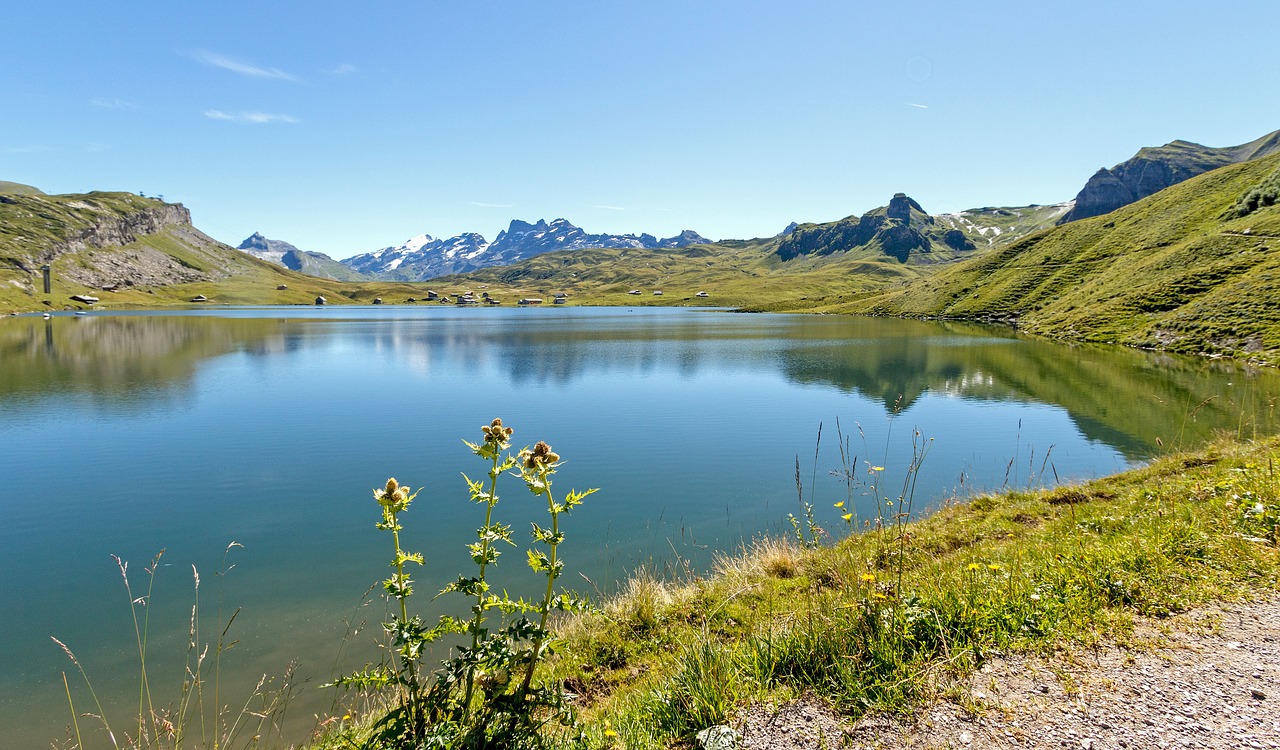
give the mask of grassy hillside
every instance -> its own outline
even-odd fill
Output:
[[[1261,205],[1244,217],[1236,207],[1241,198],[1266,185],[1280,166],[1280,154],[1264,159],[1214,170],[1108,214],[1045,231],[872,298],[838,308],[847,312],[1017,321],[1018,327],[1036,334],[1060,338],[1121,343],[1192,353],[1221,354],[1280,365],[1280,240],[1280,207]]]
[[[44,192],[35,187],[19,183],[0,180],[0,195],[44,195]]]
[[[97,193],[65,195],[9,194],[0,196],[0,313],[87,308],[87,304],[69,299],[73,295],[98,296],[97,308],[191,304],[192,298],[203,294],[210,304],[312,304],[317,296],[325,296],[331,304],[370,303],[379,296],[391,303],[424,296],[423,285],[380,283],[345,283],[298,273],[252,257],[216,241],[191,226],[184,208],[128,193]],[[53,286],[50,294],[43,293],[41,265],[52,267]]]
[[[989,207],[970,209],[956,213],[935,215],[935,220],[944,227],[961,231],[980,249],[1011,243],[1030,234],[1054,226],[1059,219],[1069,211],[1073,204],[1067,202],[1050,205],[1033,205],[1017,207]]]
[[[567,292],[574,304],[609,305],[704,305],[762,309],[798,309],[844,302],[874,291],[886,283],[903,281],[921,274],[920,268],[888,258],[867,258],[842,255],[782,260],[775,255],[778,238],[731,241],[673,249],[592,249],[547,253],[507,267],[485,269],[460,276],[443,277],[426,284],[437,285],[503,287],[521,296],[549,297],[553,292]]]

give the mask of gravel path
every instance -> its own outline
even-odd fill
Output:
[[[755,706],[739,721],[743,749],[806,750],[848,748],[895,750],[906,748],[1070,748],[1093,750],[1148,748],[1280,748],[1280,599],[1207,609],[1141,626],[1135,636],[1152,643],[1141,651],[1112,647],[1049,660],[1018,656],[990,661],[961,688],[969,697],[967,708],[947,701],[921,709],[912,723],[867,717],[849,726],[816,700],[803,700],[778,708]]]

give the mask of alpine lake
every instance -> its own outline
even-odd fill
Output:
[[[1192,448],[1221,433],[1248,437],[1276,431],[1280,374],[1222,362],[1100,346],[1065,346],[979,325],[831,316],[765,315],[669,308],[475,308],[384,307],[240,308],[22,316],[0,319],[0,596],[5,603],[0,648],[0,721],[8,747],[46,747],[66,740],[70,721],[63,672],[80,712],[96,711],[76,667],[52,637],[67,645],[82,665],[118,734],[136,728],[139,690],[134,612],[147,630],[147,673],[157,707],[177,702],[187,666],[209,644],[203,672],[208,690],[219,635],[234,615],[220,659],[219,700],[236,711],[265,675],[264,690],[292,684],[285,737],[301,740],[343,697],[323,683],[379,657],[391,544],[371,492],[392,476],[422,491],[402,519],[402,546],[425,555],[410,604],[426,620],[467,609],[459,594],[433,597],[447,583],[473,571],[467,550],[485,510],[469,501],[463,474],[480,479],[488,469],[461,441],[481,441],[480,427],[497,416],[514,429],[514,450],[545,439],[563,458],[554,490],[600,488],[563,519],[564,586],[598,599],[643,565],[672,576],[705,575],[717,553],[732,553],[757,536],[793,534],[788,516],[805,517],[796,489],[797,469],[815,520],[833,538],[852,532],[834,504],[850,497],[845,471],[851,468],[857,523],[876,518],[873,479],[896,498],[915,451],[926,451],[911,501],[916,514],[979,492],[1084,480],[1137,466],[1163,451]],[[512,525],[518,546],[506,549],[490,582],[515,596],[540,597],[539,584],[524,562],[531,521],[542,521],[546,506],[513,477],[500,480],[496,519]],[[97,720],[81,718],[87,748],[109,746]],[[189,649],[193,608],[198,604],[196,650]],[[127,563],[129,594],[114,556]]]

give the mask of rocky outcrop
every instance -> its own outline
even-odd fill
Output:
[[[1134,202],[1212,169],[1261,158],[1280,151],[1280,131],[1275,131],[1254,141],[1234,147],[1212,148],[1182,140],[1175,140],[1161,147],[1143,148],[1132,158],[1113,167],[1101,169],[1091,177],[1076,198],[1074,207],[1059,220],[1060,224],[1104,214]]]
[[[35,257],[36,265],[51,263],[63,255],[82,252],[91,247],[101,248],[131,244],[143,237],[157,234],[167,227],[191,227],[190,211],[180,204],[159,204],[152,207],[115,216],[106,216],[87,227],[74,232],[68,238],[45,246]]]
[[[213,281],[246,271],[255,262],[193,228],[187,208],[127,193],[96,192],[70,195],[8,195],[0,208],[0,224],[7,230],[0,234],[0,268],[8,267],[17,271],[16,283],[23,288],[35,288],[43,266],[51,265],[56,284],[63,281],[95,288],[115,288],[133,286],[160,286],[197,281]]]
[[[896,193],[887,205],[858,217],[851,217],[828,224],[799,226],[783,238],[775,253],[785,261],[804,255],[822,255],[859,250],[876,251],[905,263],[913,255],[932,252],[934,242],[942,243],[945,231],[937,227],[933,217],[929,216],[918,203],[903,193]]]

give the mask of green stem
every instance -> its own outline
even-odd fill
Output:
[[[398,535],[399,527],[395,511],[389,511],[390,525],[393,536],[393,541],[395,554],[396,578],[399,587],[397,595],[400,605],[400,610],[402,637],[409,620],[407,612],[407,605],[406,598],[403,594],[405,579],[403,557]],[[418,686],[415,661],[402,652],[401,657],[402,666],[407,675],[408,689],[408,695],[404,697],[404,705],[409,714],[412,723],[416,723],[416,718]]]
[[[492,461],[493,465],[489,473],[491,481],[487,501],[487,507],[482,540],[481,561],[479,565],[477,600],[473,612],[473,619],[471,624],[472,638],[472,652],[473,658],[478,648],[480,635],[485,618],[485,576],[490,546],[490,536],[491,515],[497,500],[496,491],[496,481],[499,474],[499,459],[501,454],[495,450]],[[466,686],[462,708],[464,722],[468,715],[474,688],[475,665],[474,660],[467,668]]]
[[[547,574],[548,581],[546,593],[540,609],[541,614],[538,634],[534,643],[529,663],[520,691],[521,698],[527,695],[545,639],[546,627],[554,591],[554,583],[557,576],[557,544],[554,540],[558,533],[558,515],[545,467],[540,472],[540,477],[548,503],[552,521],[551,533],[553,540],[550,544],[549,568]]]

